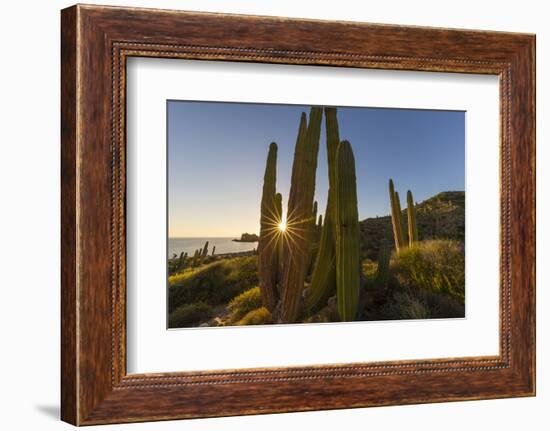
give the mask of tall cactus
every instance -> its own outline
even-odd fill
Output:
[[[401,210],[399,200],[399,196],[397,192],[395,192],[393,180],[391,178],[389,181],[389,191],[391,211],[391,216],[393,231],[396,252],[407,245],[404,238],[403,229]]]
[[[408,189],[407,196],[407,212],[408,228],[409,246],[412,246],[414,242],[418,241],[418,232],[416,218],[416,210],[414,204],[412,192]]]
[[[215,254],[216,246],[214,245],[212,249],[212,256],[216,255]]]
[[[333,207],[336,184],[336,156],[338,147],[340,142],[336,108],[328,107],[325,110],[326,140],[329,181],[329,186],[327,202],[321,233],[317,255],[311,278],[310,286],[305,297],[305,306],[309,313],[313,313],[326,304],[329,298],[335,290],[336,280],[334,224],[334,212]]]
[[[277,287],[278,268],[277,259],[278,249],[277,245],[278,235],[278,231],[277,227],[280,222],[280,211],[278,211],[276,195],[276,174],[277,152],[277,143],[270,143],[266,164],[261,202],[260,233],[258,245],[258,268],[260,291],[263,305],[272,313],[275,308],[279,298]]]
[[[305,114],[302,114],[299,131],[295,148],[290,190],[287,211],[287,239],[285,243],[283,256],[284,260],[281,283],[281,302],[276,319],[280,322],[296,322],[300,316],[300,302],[308,265],[309,247],[308,229],[310,224],[315,187],[316,172],[322,114],[322,109],[318,107],[312,107],[310,113],[307,129],[304,134]]]
[[[360,279],[359,228],[355,168],[354,156],[350,143],[343,140],[338,147],[336,165],[336,170],[335,211],[336,263],[336,282],[338,311],[342,321],[351,321],[356,319],[359,299]]]

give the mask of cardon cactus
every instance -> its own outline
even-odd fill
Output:
[[[377,284],[383,288],[387,288],[388,283],[390,266],[391,250],[387,243],[384,242],[381,246],[379,250],[378,259],[377,280]]]
[[[389,181],[389,191],[391,211],[391,216],[395,247],[397,251],[406,246],[406,243],[404,238],[402,218],[401,211],[398,194],[395,192],[393,180],[391,178]]]
[[[278,269],[277,259],[278,255],[278,225],[280,222],[280,212],[277,206],[276,193],[276,177],[277,147],[277,143],[271,143],[269,149],[264,176],[264,180],[261,201],[260,232],[258,246],[258,272],[261,296],[263,305],[271,312],[273,312],[279,299],[277,287]]]
[[[215,254],[216,246],[214,245],[212,249],[212,256],[216,255]]]
[[[418,241],[418,232],[416,218],[416,211],[413,199],[412,191],[408,190],[407,195],[407,212],[408,228],[409,246],[412,246],[414,242]]]
[[[298,321],[300,314],[301,297],[308,266],[309,255],[309,232],[315,188],[316,173],[322,115],[322,109],[318,107],[311,107],[309,122],[305,130],[305,114],[302,114],[295,150],[287,211],[287,231],[283,255],[284,260],[281,283],[281,303],[276,317],[276,321],[285,323]]]
[[[360,259],[359,228],[355,168],[354,156],[350,143],[343,140],[338,147],[336,163],[335,216],[336,262],[336,284],[338,312],[342,321],[352,321],[357,317],[360,285]]]
[[[325,108],[326,141],[329,181],[329,186],[327,202],[324,218],[322,226],[316,259],[311,278],[310,286],[305,297],[305,306],[309,313],[315,312],[320,308],[326,305],[329,298],[335,291],[336,276],[335,257],[334,218],[333,204],[336,185],[336,160],[337,150],[340,142],[336,108]],[[321,226],[321,218],[319,223]]]

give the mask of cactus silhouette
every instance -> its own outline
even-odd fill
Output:
[[[322,115],[322,108],[312,106],[309,117],[309,123],[306,128],[306,121],[305,114],[302,114],[295,149],[287,211],[287,233],[283,248],[283,263],[281,283],[281,302],[276,319],[280,322],[297,322],[300,316],[300,304],[309,261],[309,237],[308,233],[311,220],[313,201],[315,190],[315,182]]]
[[[359,297],[360,282],[359,228],[354,155],[350,143],[344,140],[339,144],[336,162],[336,168],[335,213],[336,263],[336,283],[338,312],[342,321],[356,320]]]
[[[412,246],[414,242],[418,241],[418,232],[416,218],[416,210],[414,204],[412,192],[408,189],[407,196],[407,210],[408,230],[409,246]]]
[[[263,305],[271,312],[274,311],[279,299],[279,295],[277,287],[278,269],[278,231],[277,227],[281,220],[281,208],[276,195],[276,180],[277,144],[273,142],[269,148],[265,171],[261,202],[260,231],[258,246],[258,270],[261,296]]]

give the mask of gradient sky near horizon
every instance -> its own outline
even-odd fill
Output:
[[[301,111],[309,112],[310,106],[211,102],[168,101],[168,208],[169,237],[240,237],[242,232],[259,233],[260,203],[267,151],[271,142],[278,143],[277,191],[282,193],[284,208],[288,199],[295,142]],[[392,178],[400,195],[403,208],[407,189],[412,190],[416,202],[420,202],[442,191],[465,190],[465,113],[461,111],[448,111],[372,108],[340,107],[338,111],[340,138],[350,140],[355,154],[359,218],[389,215],[388,180]],[[323,117],[316,183],[315,199],[319,202],[320,213],[324,212],[328,187],[328,178],[325,134]]]

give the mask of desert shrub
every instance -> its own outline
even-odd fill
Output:
[[[368,280],[375,279],[377,275],[377,272],[378,266],[376,262],[369,259],[364,259],[361,264],[363,276]]]
[[[260,308],[262,305],[260,290],[258,286],[251,289],[245,291],[234,298],[229,302],[228,307],[230,314],[230,320],[233,322],[239,321],[244,316],[251,311]]]
[[[235,324],[240,325],[254,325],[267,324],[272,323],[272,315],[265,307],[261,307],[250,311]]]
[[[213,315],[213,310],[211,306],[203,302],[197,302],[183,305],[177,308],[169,314],[169,327],[172,328],[196,326],[209,319]]]
[[[411,289],[425,289],[433,292],[444,293],[455,297],[464,300],[464,248],[461,243],[451,240],[432,240],[419,242],[412,246],[401,250],[392,261],[392,272],[400,284]]]
[[[459,318],[465,316],[464,302],[451,296],[424,290],[415,290],[405,291],[404,290],[394,292],[387,298],[375,320],[425,319],[436,318]]]
[[[184,304],[203,302],[213,305],[217,305],[226,303],[242,292],[253,287],[258,284],[257,267],[257,256],[248,256],[219,260],[195,269],[187,269],[180,273],[169,277],[169,310],[172,311]]]
[[[391,301],[389,301],[385,304],[384,309],[385,318],[393,320],[408,319],[427,319],[432,317],[426,303],[420,298],[405,292],[397,292],[392,295]]]

